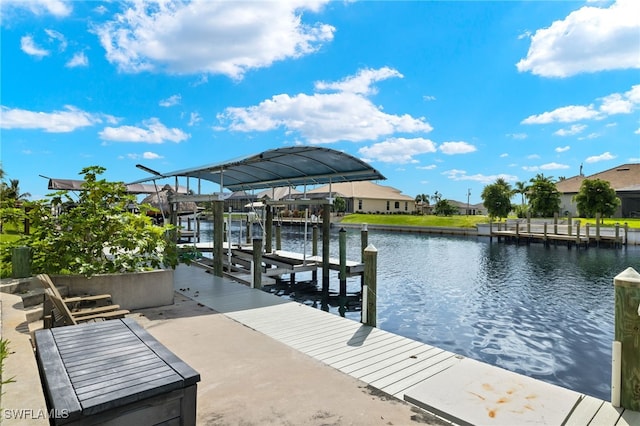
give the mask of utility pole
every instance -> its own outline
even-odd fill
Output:
[[[468,188],[467,197],[467,210],[466,212],[468,216],[469,214],[470,208],[470,204],[469,202],[470,198],[471,190],[472,189]]]

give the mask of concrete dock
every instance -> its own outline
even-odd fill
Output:
[[[213,425],[289,424],[382,425],[428,424],[493,425],[640,425],[640,413],[613,408],[608,402],[459,356],[453,353],[269,294],[207,273],[203,269],[181,265],[175,272],[176,303],[170,306],[136,311],[131,315],[156,338],[202,375],[198,389],[198,424]],[[2,294],[2,337],[11,340],[11,353],[6,363],[5,377],[15,377],[16,382],[3,386],[2,409],[45,409],[37,371],[31,348],[19,296]],[[2,422],[9,424],[47,424],[46,419],[8,419],[4,410]]]

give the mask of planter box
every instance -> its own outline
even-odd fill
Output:
[[[51,277],[56,286],[67,286],[69,295],[86,294],[112,294],[112,303],[120,305],[121,308],[130,310],[170,305],[174,303],[173,269],[167,269],[132,273],[95,275],[89,278],[79,275],[57,275]]]

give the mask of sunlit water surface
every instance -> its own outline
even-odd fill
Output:
[[[611,352],[614,321],[614,297],[613,278],[629,266],[640,271],[640,247],[569,249],[564,245],[545,247],[541,244],[519,245],[491,242],[485,237],[453,237],[419,234],[370,231],[367,240],[378,250],[377,297],[377,316],[379,328],[487,363],[607,400],[610,396]],[[303,227],[282,227],[282,249],[311,254],[311,228],[305,248]],[[360,230],[347,230],[347,260],[360,260]],[[338,228],[332,228],[330,256],[338,258]],[[349,278],[348,292],[360,291],[360,278]],[[337,273],[331,272],[331,291],[337,292],[339,287]],[[360,312],[346,312],[347,317],[360,321]],[[239,239],[238,228],[233,228],[232,242]],[[297,280],[310,279],[303,274],[297,274]],[[337,313],[337,308],[332,306],[329,311]]]

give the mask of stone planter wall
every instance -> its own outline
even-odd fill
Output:
[[[174,303],[173,269],[158,270],[135,273],[115,274],[95,275],[89,278],[76,275],[57,275],[51,277],[56,286],[67,286],[70,295],[91,294],[112,294],[112,303],[120,305],[121,308],[131,310],[169,305]]]

